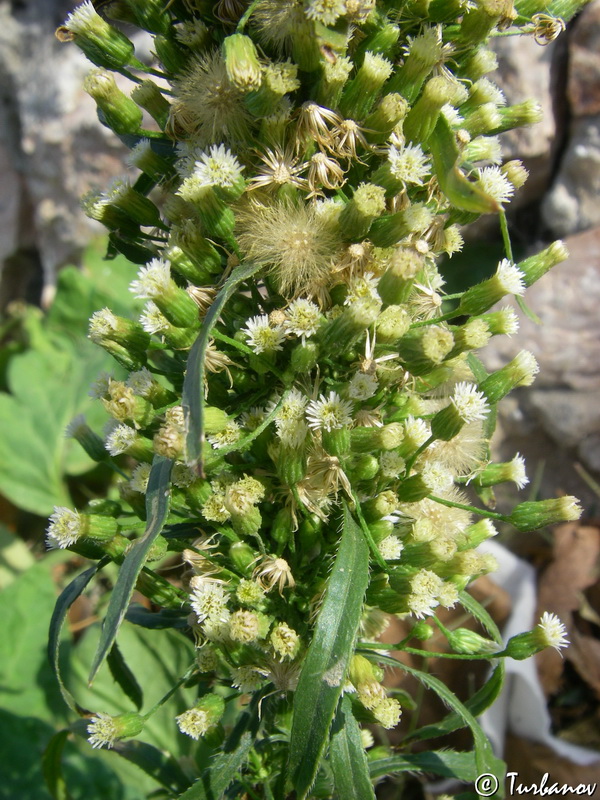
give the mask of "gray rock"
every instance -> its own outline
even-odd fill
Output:
[[[520,313],[521,328],[516,338],[496,337],[481,353],[489,369],[497,369],[516,355],[524,346],[533,352],[540,364],[540,373],[534,385],[536,389],[562,387],[589,392],[600,390],[600,286],[600,227],[568,238],[565,242],[571,254],[567,261],[557,266],[527,291],[525,299],[529,307],[540,317],[542,324],[538,325]]]

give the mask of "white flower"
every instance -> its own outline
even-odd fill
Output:
[[[95,10],[91,0],[85,0],[82,4],[78,6],[68,15],[64,25],[67,28],[74,34],[85,34],[88,30],[97,28],[98,22],[102,23],[102,20]]]
[[[381,475],[387,478],[397,478],[405,471],[405,461],[396,451],[390,450],[392,451],[385,451],[380,455],[379,460]]]
[[[554,648],[558,651],[563,648],[569,645],[565,626],[556,615],[548,612],[544,612],[537,627],[540,631],[545,642],[545,646]]]
[[[65,438],[77,438],[78,434],[85,434],[88,428],[85,415],[79,414],[70,421],[65,430]]]
[[[159,298],[169,291],[171,282],[170,273],[170,265],[165,260],[154,258],[145,266],[141,267],[138,273],[138,279],[133,281],[130,285],[130,290],[137,298],[146,299],[152,299]]]
[[[301,420],[304,415],[308,400],[298,389],[292,389],[286,395],[276,415],[276,422],[280,422],[294,420]],[[275,407],[279,399],[275,397],[268,403],[267,410],[269,414]]]
[[[499,264],[497,268],[496,277],[506,294],[523,295],[526,287],[523,281],[524,275],[518,268],[507,259],[503,259]]]
[[[349,281],[347,297],[344,302],[345,305],[350,305],[362,299],[372,299],[381,301],[377,291],[377,286],[380,279],[370,272],[366,272],[362,276],[353,278]]]
[[[204,578],[193,583],[193,590],[191,596],[191,605],[200,623],[208,619],[218,619],[222,617],[224,612],[228,612],[226,606],[228,597],[226,592],[222,585]]]
[[[145,494],[147,490],[151,469],[151,465],[147,463],[140,463],[135,469],[129,484],[134,491]]]
[[[194,165],[193,177],[205,186],[233,187],[240,179],[243,169],[238,160],[224,145],[211,146],[209,153],[203,153]]]
[[[510,478],[516,485],[519,490],[523,488],[530,482],[526,474],[524,457],[517,453],[509,464],[510,464]]]
[[[318,400],[310,402],[307,409],[306,414],[309,426],[314,429],[323,429],[329,432],[332,430],[342,428],[348,425],[352,422],[351,411],[352,413],[352,404],[348,401],[343,401],[336,392],[331,391],[328,398],[321,394]]]
[[[108,435],[105,442],[105,446],[111,456],[115,457],[127,451],[133,444],[137,437],[137,433],[135,429],[125,424],[118,424]]]
[[[150,301],[145,305],[144,310],[140,316],[139,320],[142,327],[148,334],[156,334],[166,332],[171,325],[154,302]]]
[[[239,423],[245,428],[250,431],[254,430],[262,424],[266,417],[266,412],[262,407],[256,406],[251,408],[247,411],[242,413],[239,418]]]
[[[241,430],[235,421],[230,421],[221,431],[213,435],[207,437],[207,439],[214,449],[218,449],[226,447],[238,441],[241,435]]]
[[[195,740],[199,739],[208,732],[212,725],[212,715],[204,709],[198,708],[194,708],[186,711],[179,715],[175,718],[180,731]]]
[[[502,172],[499,167],[494,165],[481,168],[477,170],[478,177],[477,184],[480,189],[495,200],[501,205],[507,203],[513,195],[515,190],[514,186]]]
[[[232,686],[244,693],[249,693],[258,689],[264,681],[264,677],[257,671],[257,667],[243,666],[232,669]]]
[[[404,545],[398,537],[394,535],[391,535],[386,537],[379,543],[378,548],[383,558],[387,560],[392,560],[399,559],[404,547]]]
[[[53,514],[50,517],[46,540],[48,548],[57,548],[64,549],[76,543],[82,534],[82,520],[80,515],[77,511],[68,508],[55,506]]]
[[[132,389],[135,395],[143,397],[147,397],[150,393],[153,387],[154,381],[151,373],[147,368],[143,367],[140,371],[131,372],[126,382],[126,386]]]
[[[391,144],[388,153],[388,159],[392,175],[405,183],[423,185],[423,180],[430,172],[430,163],[419,144],[410,144],[400,149]]]
[[[305,13],[308,18],[319,22],[326,26],[334,25],[338,18],[346,13],[346,5],[345,0],[311,0],[305,9]]]
[[[439,462],[432,461],[427,463],[423,468],[421,475],[423,481],[427,487],[433,494],[441,494],[448,490],[453,485],[453,478],[452,474],[444,465]]]
[[[100,712],[92,717],[87,727],[88,739],[93,748],[107,747],[108,749],[112,748],[115,743],[119,738],[119,732],[112,716],[105,713]]]
[[[268,315],[254,316],[246,322],[246,327],[241,330],[247,335],[248,344],[255,353],[272,352],[282,349],[282,343],[286,337],[283,328],[279,325],[272,327]]]
[[[104,338],[109,336],[118,328],[118,319],[109,308],[105,308],[98,311],[94,312],[89,321],[89,331],[88,335],[91,340],[98,343]]]
[[[378,383],[375,377],[366,373],[358,372],[353,377],[350,382],[348,389],[348,396],[354,400],[360,401],[368,399],[374,396],[378,387]]]
[[[301,419],[287,419],[283,420],[276,420],[276,424],[277,434],[280,440],[285,446],[293,448],[298,448],[305,442],[309,429],[305,422]]]
[[[319,327],[321,317],[318,306],[310,300],[299,298],[291,303],[286,312],[286,321],[284,324],[285,333],[301,337],[303,342],[309,337],[315,334]]]
[[[110,383],[113,377],[107,372],[102,372],[90,387],[88,394],[91,397],[95,399],[100,399],[107,396],[109,392]]]
[[[476,385],[466,382],[460,382],[455,387],[454,395],[451,400],[459,415],[465,424],[484,420],[489,412],[489,406],[486,398],[483,392],[477,390]]]

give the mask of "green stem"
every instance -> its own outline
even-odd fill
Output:
[[[499,521],[510,523],[510,517],[508,516],[469,505],[459,503],[442,498],[429,494],[428,499],[448,507],[456,508],[485,517]]]
[[[360,503],[356,494],[353,491],[352,495],[355,506],[356,515],[358,518],[360,526],[367,541],[369,548],[374,559],[382,570],[386,573],[390,572],[390,567],[384,559],[374,541],[371,533],[361,511]]]
[[[509,233],[507,220],[505,211],[502,209],[499,213],[500,226],[506,255],[510,262],[514,264],[512,246]]]
[[[401,647],[402,641],[398,644],[387,644],[375,643],[371,645],[360,644],[357,653],[362,648],[378,650],[394,650],[403,652],[428,658],[442,658],[458,660],[487,660],[498,657],[501,653],[485,654],[481,653],[477,654],[469,654],[447,653],[424,650],[412,647]]]
[[[170,699],[175,692],[186,682],[197,669],[196,663],[194,662],[174,686],[142,717],[147,720],[166,702]]]
[[[261,1],[262,0],[253,0],[240,19],[237,26],[236,31],[238,33],[242,33],[248,20],[254,11]]]
[[[405,476],[409,478],[410,471],[414,463],[421,453],[423,453],[437,438],[432,434],[415,452],[407,461],[405,467]]]

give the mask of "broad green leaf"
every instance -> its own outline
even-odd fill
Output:
[[[50,329],[78,336],[87,333],[89,317],[96,311],[108,306],[117,315],[131,317],[143,304],[128,291],[129,284],[135,277],[137,268],[121,256],[107,261],[103,256],[106,244],[103,237],[88,247],[83,256],[81,269],[74,267],[66,267],[59,272],[56,296],[47,316],[47,323]]]
[[[127,664],[116,642],[115,641],[107,657],[107,661],[111,674],[124,693],[132,702],[138,711],[142,708],[143,702],[143,692],[135,676]]]
[[[72,694],[66,687],[61,674],[60,663],[60,647],[62,627],[71,606],[83,592],[95,575],[109,562],[107,557],[95,564],[79,575],[65,587],[55,604],[50,623],[48,635],[48,660],[53,670],[63,698],[66,704],[80,715],[87,713],[75,700]]]
[[[112,591],[97,650],[91,667],[89,680],[92,681],[115,641],[119,628],[124,618],[139,575],[144,565],[149,549],[162,530],[168,514],[170,497],[170,477],[172,466],[172,461],[163,457],[155,456],[152,464],[146,497],[147,524],[143,536],[134,542],[120,568],[117,581]]]
[[[0,524],[0,590],[4,589],[29,567],[33,565],[34,559],[29,549],[23,540],[13,534],[6,528]]]
[[[458,715],[462,721],[462,727],[469,727],[473,736],[475,763],[478,774],[494,774],[498,779],[500,789],[492,796],[499,800],[504,796],[503,783],[507,764],[494,756],[491,745],[471,711],[462,703],[458,699],[450,689],[436,677],[417,669],[409,667],[393,657],[377,655],[376,660],[380,663],[398,667],[414,677],[425,686],[435,692],[442,701]]]
[[[339,703],[331,734],[330,761],[333,773],[336,792],[339,798],[355,798],[355,800],[375,800],[375,796],[365,751],[361,738],[360,729],[352,713],[351,699],[347,696]]]
[[[189,353],[182,395],[182,403],[186,424],[186,452],[189,466],[197,466],[202,473],[202,446],[204,442],[204,402],[205,356],[212,331],[225,305],[240,284],[257,273],[261,266],[253,264],[235,267],[204,317],[200,332]]]
[[[419,753],[399,754],[369,762],[369,769],[370,775],[373,780],[400,772],[424,772],[444,777],[455,778],[465,782],[471,783],[475,781],[478,775],[473,752],[459,752],[451,750],[441,750]]]
[[[328,741],[330,728],[353,651],[368,580],[369,549],[362,532],[352,517],[348,508],[344,503],[342,534],[338,551],[328,582],[324,600],[316,622],[313,638],[303,663],[294,702],[294,709],[290,744],[289,775],[300,799],[306,797],[318,771],[320,760]]]
[[[67,423],[80,413],[85,413],[92,427],[100,427],[106,416],[99,403],[94,404],[88,394],[89,387],[98,374],[110,364],[108,355],[85,340],[76,348],[66,344],[64,349],[43,353],[32,351],[14,357],[9,365],[8,376],[10,394],[0,393],[0,492],[19,507],[42,516],[50,515],[54,505],[70,505],[71,501],[64,479],[65,474],[77,475],[94,468],[94,463],[77,443],[64,437]]]
[[[44,752],[42,760],[42,768],[45,782],[54,800],[72,800],[67,787],[62,768],[63,751],[69,734],[69,730],[62,730],[55,734],[50,740]]]
[[[46,657],[46,646],[49,616],[56,599],[56,587],[51,574],[53,568],[71,556],[61,551],[48,554],[42,561],[36,563],[11,583],[9,587],[0,592],[0,618],[2,622],[2,635],[0,639],[0,705],[5,711],[50,722],[58,717],[64,719],[66,710],[62,704],[59,690]]]

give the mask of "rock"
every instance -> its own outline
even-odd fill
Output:
[[[561,387],[589,392],[600,390],[600,286],[600,227],[569,237],[564,241],[570,252],[569,259],[553,269],[527,291],[525,299],[529,307],[540,317],[542,324],[538,325],[519,312],[521,323],[520,331],[514,339],[503,337],[495,337],[481,354],[489,369],[497,369],[515,356],[524,345],[533,352],[540,364],[540,373],[534,385],[536,389]]]
[[[0,289],[0,308],[16,296],[24,297],[23,275],[42,267],[47,299],[54,283],[57,269],[68,262],[77,263],[83,248],[93,235],[105,231],[101,226],[87,219],[80,208],[80,197],[92,188],[105,189],[112,176],[123,174],[125,149],[114,135],[98,122],[94,101],[82,90],[82,81],[91,66],[75,45],[59,43],[52,34],[75,4],[66,0],[22,0],[18,3],[0,3],[0,77],[3,89],[0,110],[0,176],[6,197],[0,205],[0,271],[4,267]],[[141,37],[135,42],[141,59],[148,58],[147,37]],[[130,91],[132,85],[124,79],[124,91]]]
[[[552,66],[559,43],[553,42],[544,47],[537,44],[532,37],[508,37],[493,38],[493,48],[498,57],[499,71],[490,76],[504,92],[509,105],[532,99],[541,104],[543,120],[535,125],[518,128],[501,136],[505,160],[520,158],[530,172],[529,179],[511,204],[511,209],[522,206],[540,196],[547,186],[550,179],[552,166],[558,141],[554,110],[555,82]]]
[[[555,389],[551,390],[530,390],[528,400],[538,417],[545,431],[560,445],[564,447],[575,447],[584,442],[590,434],[600,433],[600,406],[597,401],[597,392],[575,392],[570,390]]]
[[[572,26],[569,37],[569,70],[567,92],[572,114],[576,116],[600,114],[600,2],[593,2],[582,9]]]
[[[555,183],[542,203],[542,216],[545,223],[556,236],[563,236],[600,225],[600,205],[597,200],[600,190],[600,113],[593,116],[580,117],[574,120],[568,144]]]

